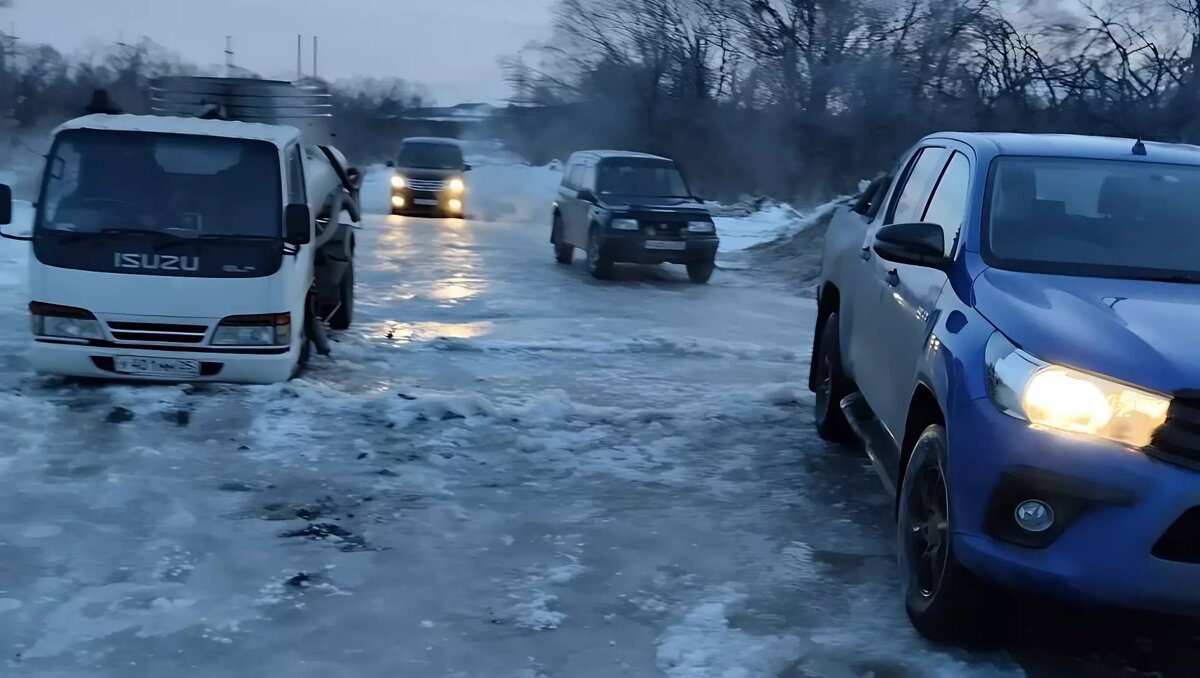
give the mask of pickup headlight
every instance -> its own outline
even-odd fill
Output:
[[[391,180],[391,185],[393,189],[402,189],[406,187],[407,183],[405,177],[398,175],[394,175]]]
[[[620,218],[610,220],[609,225],[612,229],[633,231],[640,230],[637,219]]]
[[[1035,427],[1086,434],[1138,448],[1149,445],[1154,433],[1166,420],[1170,401],[1168,397],[1069,368],[1045,363],[1017,348],[997,331],[988,342],[986,352],[988,394],[995,405],[1008,415],[1029,421]]]
[[[38,302],[30,302],[29,307],[31,318],[31,328],[34,335],[38,336],[85,340],[104,338],[99,322],[91,312],[85,309]]]
[[[278,346],[289,345],[291,341],[291,317],[289,313],[232,316],[222,319],[214,334],[211,344],[221,346]]]
[[[702,221],[692,221],[688,223],[687,230],[692,233],[715,233],[715,226],[712,222]]]
[[[449,180],[447,184],[447,188],[451,193],[460,194],[464,192],[466,187],[465,182],[460,178],[456,177]]]

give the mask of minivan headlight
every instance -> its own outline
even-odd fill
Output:
[[[1028,421],[1036,427],[1085,434],[1138,448],[1148,446],[1156,430],[1165,423],[1170,402],[1168,397],[1115,381],[1066,367],[1046,363],[1017,348],[1000,333],[995,332],[986,346],[986,378],[989,397],[1000,410],[1011,416]]]
[[[405,177],[400,175],[394,175],[391,179],[391,185],[393,189],[402,189],[406,187],[407,183]]]

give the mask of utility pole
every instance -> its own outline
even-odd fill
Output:
[[[312,58],[313,60],[312,77],[315,80],[318,76],[318,37],[313,35],[313,51]]]
[[[225,77],[228,78],[232,76],[234,55],[233,46],[233,36],[226,36],[225,61]]]
[[[297,52],[296,56],[297,72],[297,80],[299,81],[303,78],[302,65],[302,35],[297,35]]]

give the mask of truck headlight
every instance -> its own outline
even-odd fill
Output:
[[[1045,363],[1017,348],[997,331],[988,342],[986,352],[988,395],[997,407],[1010,416],[1026,420],[1036,427],[1085,434],[1138,448],[1148,446],[1156,430],[1165,423],[1170,402],[1168,397],[1074,369]]]
[[[688,223],[687,231],[694,233],[715,233],[715,226],[712,222],[702,221],[692,221]]]
[[[402,189],[406,187],[407,183],[405,177],[398,175],[394,175],[391,179],[391,185],[393,189]]]
[[[636,219],[620,218],[610,220],[609,224],[610,228],[617,230],[622,230],[635,231],[639,229],[638,221]]]
[[[447,188],[450,193],[456,194],[460,194],[464,192],[466,187],[465,182],[460,178],[456,177],[449,180],[447,184]]]
[[[103,333],[99,322],[91,312],[85,309],[38,302],[30,302],[31,326],[32,333],[36,336],[52,337],[83,340],[103,339]]]
[[[289,345],[291,341],[291,315],[287,313],[232,316],[224,318],[217,327],[212,340],[212,345],[233,346],[274,346]]]

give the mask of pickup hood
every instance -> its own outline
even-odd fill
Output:
[[[698,217],[708,217],[709,213],[703,204],[689,198],[651,197],[611,195],[606,195],[601,198],[605,206],[613,211],[634,212],[640,214],[652,214],[660,211],[666,219],[671,214],[678,214],[680,219]]]
[[[37,266],[30,279],[30,296],[32,300],[87,309],[101,316],[150,316],[198,319],[286,311],[288,307],[283,297],[279,276],[254,278],[202,278],[125,274],[117,275],[95,272]]]
[[[1078,368],[1165,393],[1185,388],[1200,388],[1200,285],[1121,279],[1107,279],[1037,274],[988,269],[974,282],[975,308],[1015,343],[1042,360]]]

